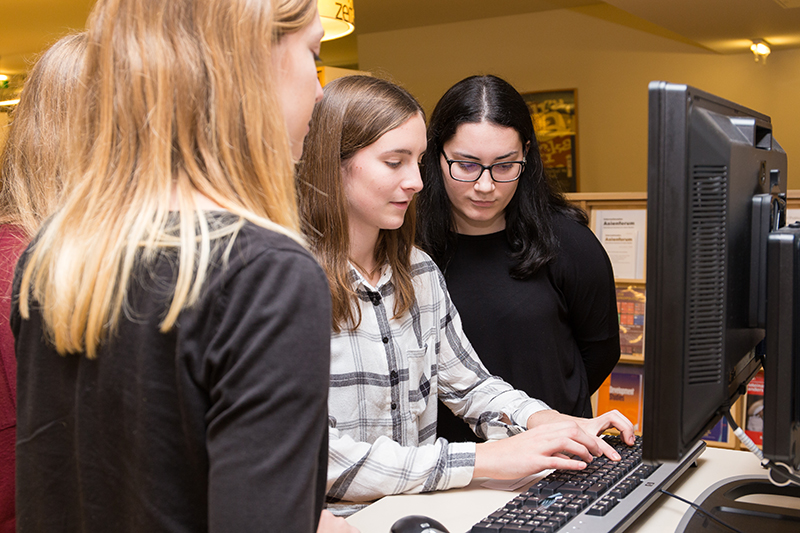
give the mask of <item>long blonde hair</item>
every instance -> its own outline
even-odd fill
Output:
[[[8,137],[0,159],[0,224],[12,224],[20,227],[29,240],[38,230],[42,221],[55,210],[61,187],[60,169],[63,165],[63,142],[70,137],[70,100],[82,74],[86,47],[86,36],[82,33],[65,36],[48,49],[37,61],[27,78],[17,106],[12,114]]]
[[[309,133],[305,140],[303,155],[298,170],[298,188],[302,227],[313,251],[328,276],[332,297],[333,330],[338,333],[345,324],[354,330],[360,323],[360,312],[350,278],[348,216],[341,169],[359,150],[372,144],[387,132],[399,127],[416,114],[425,115],[417,100],[401,87],[382,79],[364,76],[350,76],[337,79],[325,86],[323,99],[315,106]],[[414,304],[414,290],[411,277],[410,258],[414,243],[415,219],[415,201],[411,201],[402,226],[395,230],[380,230],[374,257],[379,265],[391,265],[396,298],[394,312],[397,318]]]
[[[228,235],[230,243],[244,220],[300,239],[289,139],[270,69],[273,44],[283,35],[310,24],[316,12],[315,0],[98,0],[89,18],[86,69],[77,105],[78,121],[67,154],[71,165],[65,172],[66,193],[63,205],[38,237],[23,272],[20,303],[22,317],[29,317],[30,297],[38,302],[50,341],[59,353],[85,352],[88,358],[95,357],[100,343],[114,330],[123,311],[127,288],[135,266],[151,263],[164,248],[177,249],[178,265],[173,297],[161,325],[162,333],[171,329],[181,311],[198,300],[213,255],[212,245]],[[212,232],[206,213],[198,206],[197,193],[241,218],[223,228]],[[177,228],[169,226],[170,210],[177,208],[181,217]]]

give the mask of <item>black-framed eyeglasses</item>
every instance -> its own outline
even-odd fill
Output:
[[[488,165],[484,165],[475,161],[453,160],[449,159],[446,154],[442,151],[443,156],[448,165],[450,176],[454,180],[462,182],[474,182],[480,179],[484,171],[488,170],[492,180],[499,183],[506,183],[516,181],[520,176],[525,165],[525,161],[502,161]]]

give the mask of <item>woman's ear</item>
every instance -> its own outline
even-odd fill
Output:
[[[523,159],[525,159],[530,148],[531,142],[529,141],[527,141],[523,149]]]

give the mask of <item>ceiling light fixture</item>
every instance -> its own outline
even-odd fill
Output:
[[[767,56],[771,53],[771,48],[767,42],[758,38],[757,40],[753,40],[752,44],[750,48],[753,53],[755,57],[755,61],[764,64],[766,63]]]
[[[20,99],[11,99],[13,100],[0,101],[0,107],[7,107],[16,105],[19,103]]]
[[[324,31],[323,42],[346,36],[353,32],[355,27],[354,22],[355,18],[353,4],[353,0],[318,0],[318,8]]]

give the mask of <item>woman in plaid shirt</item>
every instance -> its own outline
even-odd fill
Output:
[[[449,297],[441,273],[430,258],[414,246],[414,197],[422,188],[419,165],[426,146],[424,112],[416,100],[402,88],[377,78],[354,76],[336,80],[325,87],[323,100],[316,105],[298,174],[298,189],[303,228],[313,251],[328,275],[333,303],[329,405],[329,453],[327,498],[335,513],[347,514],[384,495],[433,491],[465,486],[475,477],[515,479],[549,468],[580,469],[601,453],[618,460],[618,455],[596,435],[612,426],[621,430],[627,442],[633,443],[633,425],[616,411],[593,419],[580,419],[560,414],[487,372],[462,331],[460,319]],[[488,441],[484,443],[451,443],[436,436],[437,397]]]

